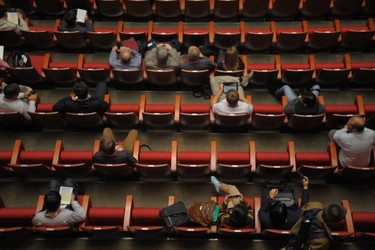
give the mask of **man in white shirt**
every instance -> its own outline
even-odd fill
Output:
[[[349,120],[347,124],[343,129],[337,130],[331,130],[329,133],[329,138],[338,144],[340,148],[339,159],[341,166],[345,167],[349,166],[362,167],[366,167],[370,164],[372,150],[375,143],[375,131],[365,127],[365,121],[362,117],[354,116]]]
[[[35,112],[36,110],[36,102],[38,99],[38,95],[34,93],[33,95],[32,92],[27,92],[27,93],[28,103],[20,99],[19,96],[21,90],[19,85],[15,83],[12,83],[5,86],[1,95],[0,93],[0,111],[6,112],[9,111],[17,111],[23,115],[27,120],[31,120],[31,118],[28,113],[29,112]]]

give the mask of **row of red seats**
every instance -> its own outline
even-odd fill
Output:
[[[373,37],[375,33],[375,27],[373,17],[366,20],[351,22],[338,19],[323,23],[311,22],[305,20],[300,22],[272,22],[254,23],[241,21],[237,22],[222,23],[213,21],[202,23],[166,22],[155,22],[151,21],[143,23],[118,21],[117,26],[106,27],[102,25],[96,26],[94,21],[95,32],[87,32],[87,41],[84,36],[78,32],[60,32],[56,30],[61,21],[57,18],[55,26],[30,26],[30,31],[22,31],[23,37],[18,36],[13,30],[4,30],[0,32],[0,42],[7,48],[19,48],[25,45],[32,49],[41,50],[53,50],[57,45],[63,50],[83,50],[89,48],[101,51],[108,51],[120,41],[133,37],[137,40],[144,41],[152,39],[162,42],[177,39],[186,47],[203,45],[207,47],[212,46],[218,49],[225,49],[231,46],[242,48],[250,52],[270,52],[279,51],[283,52],[318,51],[331,51],[336,49],[353,50],[363,50],[373,48]]]
[[[314,82],[324,88],[343,88],[347,87],[356,88],[375,88],[375,62],[368,60],[360,60],[356,55],[347,53],[342,55],[342,61],[336,55],[331,61],[319,55],[308,55],[304,56],[296,55],[291,63],[290,57],[279,55],[270,56],[267,63],[258,62],[259,56],[241,56],[245,66],[245,70],[230,71],[216,70],[212,73],[208,70],[181,70],[165,69],[161,70],[149,69],[111,69],[108,61],[102,62],[87,60],[84,54],[77,54],[77,59],[72,61],[56,61],[51,54],[41,55],[30,55],[32,67],[16,68],[11,67],[7,69],[12,81],[36,88],[68,87],[78,80],[82,80],[90,86],[94,86],[99,82],[106,82],[117,88],[133,87],[138,88],[146,87],[158,89],[164,87],[198,87],[207,82],[211,76],[222,75],[242,76],[253,73],[247,88],[259,88],[267,89],[272,85],[280,85],[287,84],[298,89]]]
[[[145,95],[140,95],[140,103],[128,104],[111,103],[109,95],[105,95],[105,99],[110,105],[109,110],[102,116],[96,112],[90,113],[67,113],[63,115],[52,110],[53,103],[38,103],[36,112],[29,112],[32,119],[32,124],[45,129],[59,129],[72,128],[84,130],[91,129],[100,129],[105,125],[115,129],[125,129],[140,128],[144,130],[168,131],[168,132],[176,130],[184,132],[200,131],[227,132],[244,132],[261,130],[278,131],[311,131],[326,128],[330,129],[343,127],[352,116],[363,116],[366,120],[366,127],[374,129],[375,111],[375,105],[370,103],[364,104],[362,97],[358,94],[352,104],[325,103],[323,96],[319,97],[320,102],[325,105],[326,109],[325,113],[317,115],[294,115],[288,118],[284,112],[287,101],[284,96],[281,104],[261,104],[253,103],[253,114],[214,114],[208,102],[199,104],[183,103],[180,95],[176,95],[174,100],[168,103],[148,103]],[[5,129],[20,128],[26,128],[31,124],[20,113],[7,111],[0,113],[0,127]],[[252,100],[251,96],[247,96],[248,100]]]
[[[207,20],[211,18],[223,20],[234,19],[293,19],[299,17],[305,19],[311,19],[333,17],[343,17],[356,18],[362,16],[374,16],[375,12],[374,4],[372,0],[321,0],[318,5],[312,0],[233,0],[229,1],[219,0],[202,0],[198,1],[188,0],[157,0],[153,1],[145,0],[109,0],[68,0],[70,1],[59,0],[41,1],[43,0],[21,1],[14,2],[5,0],[6,5],[10,7],[23,9],[27,14],[33,14],[36,10],[39,15],[46,16],[62,16],[65,12],[67,7],[72,8],[82,8],[87,10],[89,15],[98,15],[102,17],[111,18],[124,18],[139,20],[148,20],[152,19],[169,20]]]
[[[207,176],[214,174],[227,179],[247,181],[249,177],[272,179],[290,179],[298,171],[312,179],[323,179],[334,174],[348,180],[367,180],[375,178],[375,167],[373,159],[369,167],[339,167],[336,146],[334,142],[329,142],[326,152],[312,152],[296,151],[293,140],[288,142],[286,152],[264,152],[256,150],[256,141],[251,141],[245,146],[243,151],[228,151],[218,150],[217,141],[210,141],[210,150],[198,151],[179,150],[177,140],[172,140],[170,149],[150,151],[144,149],[139,140],[135,141],[133,155],[138,161],[135,167],[130,166],[125,163],[121,164],[103,164],[93,163],[93,154],[99,150],[99,140],[95,141],[93,150],[73,150],[65,149],[62,140],[57,140],[54,148],[50,150],[26,150],[21,140],[16,140],[13,149],[0,151],[1,174],[5,176],[14,175],[25,177],[42,177],[63,176],[73,178],[91,176],[95,174],[101,177],[138,177],[142,180],[167,181],[176,178],[180,180],[206,180]],[[375,148],[372,156],[375,156]]]
[[[261,201],[259,197],[243,197],[253,209],[254,213],[254,223],[252,227],[242,228],[220,227],[215,230],[212,226],[205,227],[193,222],[186,225],[178,226],[173,228],[172,232],[168,232],[163,221],[159,215],[160,209],[174,203],[176,199],[174,196],[169,196],[168,200],[163,207],[143,207],[137,206],[133,195],[127,195],[124,206],[120,207],[95,207],[91,202],[89,195],[84,195],[78,196],[78,200],[85,210],[87,215],[87,219],[75,227],[61,226],[50,226],[32,227],[31,220],[34,214],[43,208],[43,195],[39,195],[38,203],[36,207],[6,207],[1,200],[0,213],[0,235],[7,239],[22,233],[34,233],[38,235],[47,236],[89,236],[96,237],[100,236],[108,237],[112,236],[155,237],[169,236],[178,237],[217,237],[240,238],[250,238],[262,235],[266,239],[285,239],[290,234],[290,230],[283,230],[261,227],[258,217]],[[350,205],[348,200],[340,201],[347,211],[346,217],[341,221],[335,224],[330,225],[332,231],[332,235],[335,240],[351,239],[365,235],[374,237],[375,212],[370,212],[366,213],[362,212],[351,212]],[[218,197],[211,197],[212,200],[222,203],[224,199],[223,195]]]

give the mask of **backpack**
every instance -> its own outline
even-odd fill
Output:
[[[12,67],[19,67],[21,68],[30,67],[32,66],[30,56],[25,53],[25,52],[19,50],[15,50],[6,58],[6,62]]]
[[[268,189],[268,193],[270,189],[278,188],[278,193],[276,197],[274,197],[271,203],[272,204],[276,203],[278,201],[286,205],[286,207],[296,207],[297,205],[297,200],[295,197],[293,188],[292,188],[288,185],[284,183],[269,183],[266,185],[266,189]]]

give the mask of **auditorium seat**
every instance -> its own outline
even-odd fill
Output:
[[[314,0],[303,0],[302,3],[301,16],[302,18],[313,19],[321,19],[326,17],[329,15],[330,9],[331,0],[321,0],[318,5]]]
[[[32,227],[33,233],[38,237],[42,236],[43,237],[71,237],[84,236],[82,231],[79,228],[84,225],[85,222],[81,222],[76,225],[72,226],[44,226]],[[88,208],[90,199],[90,195],[78,195],[77,200],[84,210],[87,217]],[[34,213],[41,211],[45,209],[44,204],[44,195],[39,195],[38,197],[38,201]]]
[[[110,80],[110,66],[108,62],[109,61],[102,62],[94,61],[90,61],[86,60],[84,54],[79,54],[77,67],[80,80],[81,80],[90,86],[96,86],[97,83],[102,82],[109,82]]]
[[[366,20],[362,20],[359,22],[350,22],[345,20],[341,20],[340,25],[336,27],[341,33],[341,41],[339,44],[340,48],[351,51],[360,50],[366,50],[372,47],[373,39],[375,32],[375,26],[373,18],[369,18],[366,23]]]
[[[69,9],[82,9],[87,11],[87,14],[89,17],[94,15],[95,13],[95,12],[94,8],[96,9],[96,6],[94,7],[94,0],[68,0],[70,1],[65,1]]]
[[[352,74],[349,80],[349,86],[353,88],[363,88],[361,87],[370,88],[374,88],[375,86],[374,81],[375,83],[375,62],[374,62],[370,60],[365,57],[364,58],[360,57],[360,58],[354,56],[356,55],[352,54],[346,54],[346,55],[348,59]]]
[[[106,30],[100,31],[96,28],[95,27],[95,31],[88,31],[87,34],[88,40],[88,44],[93,48],[98,51],[109,51],[113,48],[112,47],[117,45],[116,37],[116,33],[112,32],[114,31]]]
[[[144,86],[144,71],[143,67],[139,69],[112,69],[111,73],[115,87],[119,89],[129,87],[140,87]]]
[[[365,5],[363,9],[363,14],[367,17],[374,17],[375,15],[375,1],[371,0],[366,0],[365,3]]]
[[[123,0],[95,0],[96,5],[99,16],[102,16],[103,18],[116,19],[120,18],[124,16],[124,4]]]
[[[292,20],[296,18],[298,13],[300,1],[298,0],[274,0],[270,1],[270,18],[273,19],[292,19]]]
[[[64,1],[60,0],[50,0],[46,1],[42,0],[34,0],[36,6],[36,10],[39,15],[43,16],[60,17],[64,15],[65,14]]]
[[[14,146],[11,160],[9,166],[12,171],[19,176],[28,178],[31,177],[51,177],[55,176],[54,172],[52,168],[52,164],[54,155],[54,149],[48,150],[26,150],[22,141],[23,140],[16,140]]]
[[[170,180],[176,172],[177,145],[177,141],[173,140],[171,143],[171,149],[167,150],[159,151],[149,151],[141,150],[141,145],[139,140],[137,140],[134,145],[134,151],[133,155],[137,160],[136,167],[137,173],[140,177],[142,181],[161,181]]]
[[[20,84],[26,85],[32,87],[41,87],[44,83],[44,74],[42,70],[43,65],[45,56],[43,55],[30,55],[30,58],[32,66],[24,68],[14,67],[7,68],[7,70],[10,74],[11,78],[11,80]]]
[[[181,69],[180,74],[181,79],[181,83],[186,86],[197,88],[201,87],[205,84],[209,82],[210,77],[210,73],[211,73],[208,69],[204,70],[189,70]]]
[[[271,21],[271,30],[276,33],[276,39],[275,50],[285,52],[301,52],[304,48],[304,46],[307,41],[307,31],[303,29],[303,26],[301,22],[289,22],[287,23]]]
[[[210,129],[214,121],[214,116],[211,107],[209,103],[196,104],[190,103],[185,103],[187,104],[181,102],[181,98],[182,97],[178,96],[177,102],[180,107],[179,127],[180,131],[184,132],[186,131],[191,132],[195,131],[197,132],[206,131]]]
[[[80,113],[65,112],[65,117],[67,124],[68,128],[70,128],[80,130],[94,130],[101,129],[103,125],[103,123],[102,116],[98,113],[96,112]]]
[[[53,159],[52,165],[58,175],[68,178],[78,178],[90,176],[92,173],[92,164],[93,150],[65,150],[62,140],[57,140],[55,146],[54,154]]]
[[[177,70],[172,68],[162,69],[150,69],[146,68],[145,72],[147,79],[147,85],[152,88],[158,88],[158,89],[162,88],[171,87],[177,85]]]
[[[313,152],[297,151],[295,154],[297,170],[303,175],[308,177],[310,179],[322,179],[331,175],[337,170],[338,164],[336,145],[332,142],[328,142],[327,152]]]
[[[150,22],[122,22],[122,29],[119,33],[120,39],[122,41],[128,39],[132,37],[136,40],[138,40],[144,42],[148,41],[150,38],[150,33],[152,30],[153,22],[149,21]]]
[[[240,0],[240,11],[241,19],[246,20],[251,20],[255,19],[255,20],[267,18],[269,13],[269,0]],[[241,6],[242,4],[242,8],[241,10]]]
[[[277,130],[275,131],[282,129],[285,124],[286,119],[286,116],[284,112],[283,107],[281,104],[253,104],[253,110],[251,124],[251,128],[257,130]]]
[[[53,84],[60,87],[67,86],[72,86],[77,80],[78,58],[74,61],[57,61],[53,60],[53,58],[50,53],[46,53],[45,56],[42,70],[45,75],[46,80],[49,84]]]
[[[211,21],[210,24],[210,44],[212,44],[215,48],[225,50],[232,46],[237,47],[237,48],[241,46],[241,34],[242,32],[240,23],[236,22],[215,22]],[[223,0],[223,2],[227,1],[228,0]]]
[[[355,211],[357,212],[352,212],[352,217],[354,226],[355,236],[358,240],[369,240],[373,241],[375,238],[375,212],[371,211],[367,212],[361,212]]]
[[[146,21],[152,20],[154,13],[154,6],[150,1],[146,0],[125,0],[126,14],[127,18],[128,18],[132,21],[143,21],[148,20]]]
[[[3,240],[17,240],[24,239],[28,236],[30,236],[32,231],[30,229],[32,226],[31,222],[33,217],[35,213],[35,207],[17,207],[13,206],[8,208],[0,197],[0,238]]]
[[[53,39],[53,32],[52,34],[50,33],[46,30],[33,30],[33,26],[32,28],[31,26],[29,31],[24,31],[22,30],[21,32],[24,38],[27,45],[33,49],[40,50],[45,50],[49,51],[54,49],[56,45],[55,41]]]
[[[25,0],[4,0],[3,2],[8,9],[13,8],[17,8],[22,9],[24,13],[28,16],[34,14],[35,14],[35,8],[34,3],[33,1]]]
[[[80,225],[79,229],[85,232],[91,237],[97,239],[111,239],[122,236],[124,228],[125,208],[125,204],[121,207],[97,207],[93,206],[90,199],[88,204],[87,213],[87,217],[85,221]],[[125,199],[124,203],[127,201]]]
[[[326,111],[326,127],[329,128],[342,128],[352,116],[363,116],[365,115],[364,108],[363,99],[361,95],[357,95],[355,99],[353,104],[349,104],[345,103],[345,104],[340,103],[340,104],[336,103],[334,104],[329,103],[325,103]],[[320,103],[324,103],[324,101]]]
[[[176,170],[178,181],[183,181],[206,182],[208,176],[214,174],[216,170],[216,164],[215,160],[216,156],[213,150],[214,146],[214,142],[211,142],[211,148],[209,151],[187,150],[186,149],[182,150],[178,149],[177,162]]]
[[[189,22],[189,21],[193,22],[200,21],[207,21],[210,19],[211,11],[211,7],[210,0],[182,0],[181,3],[181,9],[183,13],[185,21]]]
[[[80,51],[87,49],[87,43],[83,35],[78,31],[55,31],[55,36],[57,40],[57,44],[62,51]]]
[[[182,16],[180,4],[180,0],[155,0],[154,5],[155,3],[155,14],[158,21],[162,21],[169,20],[169,21],[174,20],[181,20]]]
[[[244,47],[252,52],[270,52],[273,48],[273,46],[276,42],[276,36],[275,32],[271,28],[270,22],[254,23],[241,21],[241,25],[243,32],[244,40],[240,41],[244,43]],[[245,1],[245,3],[247,2],[249,1]]]
[[[13,176],[14,174],[8,166],[8,165],[11,161],[13,151],[14,146],[10,145],[8,145],[13,147],[12,149],[1,149],[0,152],[0,177],[3,178],[3,177],[6,178]]]
[[[252,172],[256,172],[258,177],[259,176],[268,180],[271,179],[290,179],[292,172],[296,171],[295,151],[294,142],[292,141],[288,141],[287,148],[287,152],[274,152],[266,151],[262,152],[260,151],[256,151],[255,141],[251,150],[252,154],[251,161],[252,168]]]
[[[223,150],[217,147],[217,142],[212,140],[211,145],[211,150],[215,153],[216,159],[214,159],[216,162],[216,173],[220,178],[231,181],[235,180],[245,182],[251,177],[253,167],[251,163],[253,159],[251,157],[256,153],[253,151],[255,142],[250,140],[247,145],[248,146],[244,145],[244,150],[239,151],[237,150],[230,150],[232,151]]]
[[[339,25],[339,20],[335,20],[333,21],[327,21],[323,22],[319,21],[302,21],[305,26],[305,30],[308,34],[308,41],[307,48],[313,51],[334,51],[337,47],[341,33],[337,28]],[[309,1],[312,2],[314,1]]]
[[[252,55],[247,57],[247,72],[252,75],[249,81],[247,88],[254,88],[268,89],[276,84],[280,69],[280,62],[280,55],[270,55],[268,58],[263,55],[255,56],[257,55]],[[262,63],[262,59],[266,59],[264,58],[269,59]]]
[[[366,116],[366,127],[370,128],[375,130],[375,104],[364,104],[364,108]]]
[[[332,10],[330,14],[332,17],[347,18],[353,18],[357,17],[361,14],[362,10],[362,6],[363,0],[334,0],[333,2],[333,6]]]
[[[4,111],[0,107],[0,128],[9,130],[26,129],[27,127],[30,123],[30,121],[28,120],[21,114],[17,111],[12,111],[8,110]]]
[[[286,84],[292,87],[292,88],[296,88],[301,89],[299,88],[305,87],[312,83],[313,78],[314,70],[310,64],[310,58],[304,55],[298,55],[291,57],[284,55],[280,57],[280,61],[281,62],[276,61],[277,66],[280,62],[281,63],[280,69],[278,77],[281,81],[281,84]],[[276,57],[277,61],[279,59]]]
[[[114,129],[128,130],[132,129],[137,128],[139,124],[140,108],[141,104],[125,103],[118,104],[110,103],[109,109],[104,115],[106,119],[106,124],[110,127]]]
[[[228,226],[219,226],[217,230],[217,234],[220,236],[231,239],[242,238],[254,237],[255,235],[260,233],[260,225],[258,217],[258,212],[257,212],[260,208],[260,200],[252,197],[249,197],[245,195],[243,198],[251,208],[253,212],[253,224],[249,227],[235,228]],[[218,196],[217,202],[219,205],[223,203],[225,198],[225,196]]]
[[[210,45],[210,26],[209,22],[186,22],[182,24],[182,40],[184,48],[186,49],[193,45],[198,47],[202,45],[207,49]],[[190,2],[202,2],[207,0],[190,0]]]
[[[238,20],[239,14],[239,0],[215,0],[213,5],[212,15],[214,20],[217,21],[221,21],[226,20],[226,21],[230,20],[234,20],[234,21]]]
[[[162,42],[160,43],[166,42],[170,42],[174,39],[176,39],[180,42],[182,42],[181,33],[183,25],[182,21],[176,22],[156,22],[150,21],[149,23],[150,33],[151,37],[147,40],[154,39],[158,42]],[[169,1],[167,0],[160,0],[163,1]]]

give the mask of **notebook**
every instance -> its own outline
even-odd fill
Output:
[[[59,192],[61,196],[61,208],[64,208],[71,203],[71,196],[73,191],[73,187],[61,186]]]
[[[18,13],[16,12],[7,12],[7,19],[8,21],[18,25],[19,23],[18,17]]]
[[[77,22],[85,23],[85,17],[87,13],[87,11],[83,9],[77,9],[77,17],[76,15]]]

